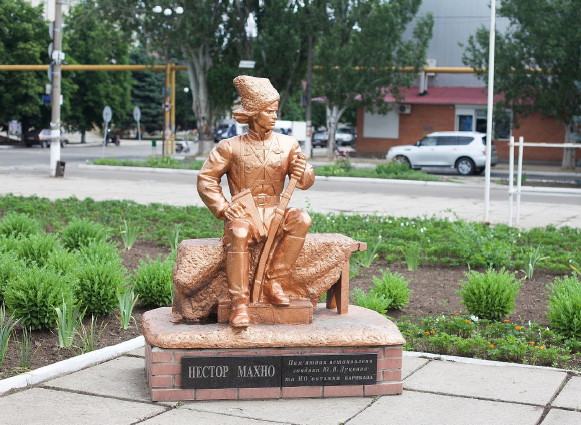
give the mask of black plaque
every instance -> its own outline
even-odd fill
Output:
[[[376,373],[377,369],[377,354],[353,354],[258,356],[217,357],[182,357],[182,388],[196,388],[205,389],[314,386],[357,385],[368,385],[377,383]]]
[[[221,388],[248,388],[271,387],[280,387],[281,381],[281,356],[242,356],[238,357],[182,357],[182,388],[216,389]]]
[[[282,357],[282,386],[323,386],[346,385],[364,385],[377,384],[377,353],[369,354],[341,354],[319,355],[290,355]]]

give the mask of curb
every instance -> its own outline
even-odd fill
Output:
[[[131,351],[144,346],[144,337],[140,336],[133,339],[111,346],[106,347],[49,365],[18,375],[0,381],[0,395],[12,390],[34,385],[39,383],[65,374],[72,373],[90,366],[110,360]]]
[[[105,170],[119,171],[132,172],[144,172],[148,173],[169,174],[176,174],[197,175],[199,172],[199,170],[188,170],[182,169],[162,168],[142,167],[124,166],[110,166],[104,165],[82,164],[78,164],[78,167],[82,169]]]
[[[569,372],[577,375],[581,375],[581,373],[574,370],[555,368],[546,366],[530,365],[518,363],[514,363],[491,360],[445,355],[430,353],[408,351],[404,351],[402,356],[406,357],[423,358],[431,360],[449,361],[452,362],[485,366],[506,367],[515,367],[533,369]]]

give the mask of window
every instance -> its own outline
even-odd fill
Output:
[[[434,137],[425,137],[419,141],[419,146],[436,146],[437,142],[437,139]]]
[[[473,123],[474,117],[471,115],[458,115],[458,131],[473,131]]]
[[[444,146],[457,145],[457,138],[452,136],[446,136],[444,137],[438,137],[437,140],[437,145],[440,146]]]

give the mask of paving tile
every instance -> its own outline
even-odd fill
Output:
[[[145,374],[145,369],[144,360],[140,358],[122,356],[107,362],[46,382],[42,385],[101,395],[144,401],[150,401],[150,397]]]
[[[388,424],[407,425],[429,424],[434,425],[487,425],[496,424],[525,425],[536,425],[544,410],[540,407],[498,402],[409,391],[404,391],[403,395],[382,397],[376,402],[349,421],[349,425],[384,425]]]
[[[581,424],[581,412],[577,411],[576,412],[557,409],[551,409],[550,411],[541,424],[542,425],[577,425]]]
[[[130,352],[126,353],[126,355],[136,356],[141,357],[145,357],[145,351],[144,347],[140,347],[142,348],[139,348]]]
[[[236,401],[202,402],[193,402],[187,403],[182,407],[193,410],[225,414],[240,417],[256,419],[267,421],[307,425],[336,425],[349,419],[371,403],[372,398],[346,398],[312,399],[288,399],[266,400]]]
[[[487,398],[497,400],[544,405],[548,403],[566,377],[566,373],[554,370],[513,366],[498,366],[458,363],[446,361],[432,361],[404,381],[404,389],[412,389],[464,396]]]
[[[133,402],[41,388],[34,388],[0,398],[0,425],[12,425],[16,424],[37,425],[57,424],[92,425],[98,424],[117,425],[129,425],[165,411],[165,407],[152,404]]]
[[[581,377],[576,376],[569,380],[559,395],[552,404],[552,406],[569,408],[581,410]]]
[[[417,357],[405,356],[405,354],[403,358],[402,373],[402,379],[404,379],[411,375],[414,372],[430,361],[427,359]]]
[[[172,410],[140,423],[140,425],[228,425],[263,425],[272,424],[272,421],[263,421],[236,416],[226,415],[208,412],[196,411],[182,408]],[[277,421],[277,424],[284,425],[287,423]]]

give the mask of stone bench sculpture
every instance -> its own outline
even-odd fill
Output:
[[[179,245],[176,263],[174,269],[174,289],[173,318],[174,322],[185,321],[197,322],[214,319],[217,314],[220,322],[225,322],[219,319],[227,313],[218,314],[219,303],[226,308],[229,297],[225,266],[225,248],[219,238],[185,240]],[[296,263],[292,274],[293,282],[292,289],[288,289],[288,296],[293,300],[306,300],[309,309],[313,310],[323,294],[327,292],[327,308],[337,308],[338,314],[347,314],[349,290],[349,261],[352,253],[366,250],[366,244],[339,234],[308,234],[302,251]],[[258,244],[251,248],[251,270],[255,270],[262,245]],[[298,303],[297,309],[306,305]]]

